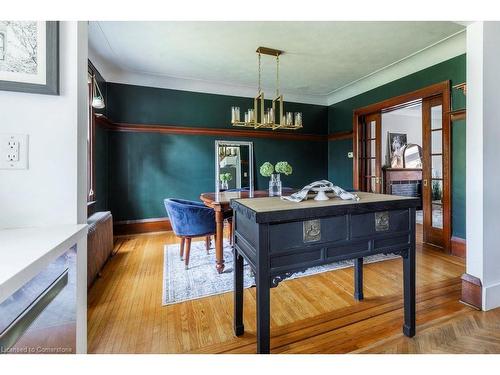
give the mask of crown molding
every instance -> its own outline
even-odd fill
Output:
[[[363,93],[381,86],[452,58],[460,55],[466,53],[466,31],[465,29],[439,42],[398,61],[388,66],[378,70],[347,85],[332,92],[328,95],[327,104],[329,106]]]
[[[363,93],[398,79],[462,54],[466,53],[466,34],[465,29],[424,49],[348,84],[325,95],[302,94],[291,91],[282,91],[287,102],[295,102],[309,104],[329,106]],[[89,46],[89,58],[107,82],[176,90],[214,94],[253,98],[256,93],[256,87],[208,81],[177,77],[158,75],[142,72],[136,72],[119,68],[109,63],[92,49]],[[274,88],[265,87],[264,91],[268,93],[274,93]]]

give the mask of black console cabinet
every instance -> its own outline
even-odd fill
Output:
[[[238,199],[231,202],[234,213],[234,331],[237,336],[243,335],[243,258],[247,261],[256,275],[257,301],[257,353],[270,353],[270,288],[277,286],[279,282],[293,274],[311,267],[354,258],[355,275],[354,298],[363,300],[363,279],[362,275],[363,257],[383,253],[394,253],[403,256],[404,280],[404,318],[403,331],[406,336],[412,337],[415,333],[415,208],[420,203],[418,199],[388,195],[364,193],[359,192],[360,201],[343,201],[337,198],[322,202],[310,200],[298,203],[281,200],[279,197]]]

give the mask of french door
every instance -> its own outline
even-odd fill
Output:
[[[360,191],[378,193],[382,193],[381,144],[381,112],[365,115],[363,119],[359,122],[358,135],[358,174],[359,178],[358,185]]]
[[[444,237],[445,238],[444,228],[449,228],[449,216],[444,213],[449,212],[450,206],[449,191],[450,187],[449,164],[450,139],[449,124],[443,111],[443,103],[442,96],[437,96],[424,99],[422,103],[423,141],[423,180],[422,186],[423,208],[423,226],[424,242],[433,245],[441,247],[445,247]]]

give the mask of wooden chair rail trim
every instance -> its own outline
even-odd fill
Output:
[[[161,124],[147,124],[117,123],[113,122],[103,116],[98,116],[95,121],[105,129],[120,132],[158,133],[161,134],[193,135],[216,136],[237,137],[250,138],[266,138],[287,140],[308,141],[327,141],[328,135],[316,134],[293,133],[280,131],[232,129],[193,127],[165,125]]]
[[[353,130],[341,131],[326,135],[313,134],[293,133],[277,131],[255,130],[230,129],[210,128],[205,128],[151,124],[114,123],[104,116],[96,116],[96,124],[107,130],[122,132],[133,132],[188,135],[223,136],[253,138],[264,138],[309,141],[331,141],[349,139],[353,138]]]
[[[466,119],[466,109],[460,109],[452,111],[448,114],[450,114],[450,119],[452,122],[455,121],[462,120]]]
[[[351,130],[349,131],[342,131],[333,133],[328,135],[327,137],[328,141],[332,141],[348,139],[352,139],[353,137],[353,131]]]

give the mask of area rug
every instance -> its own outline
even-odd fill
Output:
[[[215,250],[212,246],[207,256],[204,240],[191,243],[189,267],[186,271],[184,263],[180,258],[180,244],[164,245],[163,294],[163,306],[228,292],[233,290],[233,256],[232,249],[228,242],[224,240],[224,249],[225,269],[222,274],[218,274],[215,267]],[[302,273],[293,274],[289,279],[293,279],[329,271],[353,266],[353,262],[349,260],[311,268]],[[244,270],[244,287],[246,288],[254,286],[254,277],[249,266],[245,263]],[[370,263],[397,258],[394,254],[387,255],[382,254],[366,257],[364,263]]]

